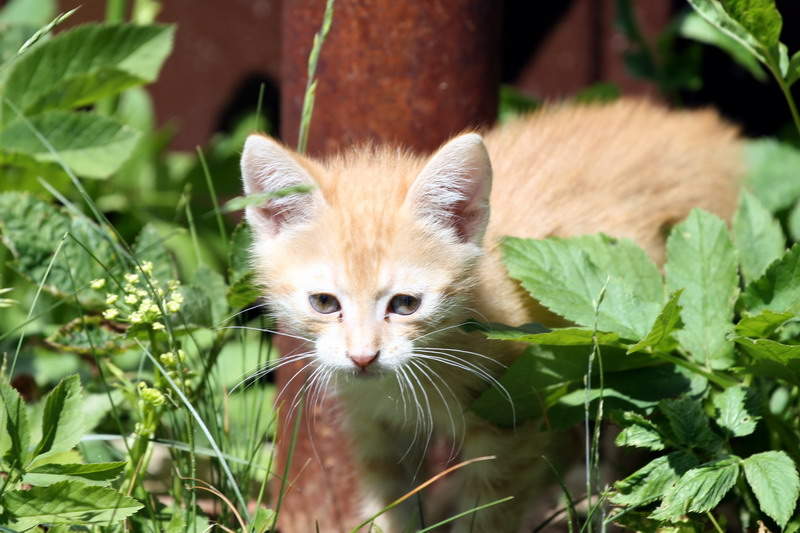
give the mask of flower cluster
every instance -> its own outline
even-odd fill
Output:
[[[160,280],[152,277],[153,265],[151,261],[143,261],[135,273],[128,273],[124,275],[124,284],[122,288],[122,294],[108,293],[105,302],[108,307],[103,312],[103,317],[109,320],[115,320],[135,325],[139,324],[148,325],[155,331],[165,330],[163,318],[179,311],[183,302],[183,297],[179,290],[180,282],[176,280],[169,280],[165,287]],[[105,279],[96,279],[89,284],[92,289],[99,290],[105,286]]]

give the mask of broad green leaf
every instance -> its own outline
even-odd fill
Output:
[[[723,4],[726,10],[731,16],[736,21],[768,49],[777,45],[779,40],[782,26],[782,18],[775,5],[775,0],[725,0]]]
[[[800,77],[800,51],[797,51],[792,57],[790,61],[788,76],[787,74],[786,79],[788,86],[793,85]]]
[[[800,313],[800,245],[795,244],[791,249],[785,252],[781,258],[771,264],[763,275],[746,286],[743,297],[744,305],[750,313],[756,314],[768,309],[777,313],[789,312],[796,314]]]
[[[717,47],[729,54],[736,62],[749,71],[752,76],[763,83],[767,80],[767,74],[753,54],[739,42],[715,27],[696,13],[690,13],[682,19],[678,30],[681,36],[690,39]]]
[[[698,362],[706,364],[716,369],[729,368],[734,362],[732,344],[725,336],[732,329],[733,309],[738,291],[738,278],[736,254],[724,222],[714,215],[696,209],[681,223],[674,228],[667,242],[667,263],[665,267],[667,283],[670,291],[684,290],[680,300],[683,307],[680,313],[684,326],[676,335],[682,346],[690,352]]]
[[[94,355],[103,356],[120,352],[135,346],[132,341],[124,339],[119,325],[103,319],[95,314],[78,318],[62,326],[45,339],[46,343],[57,350],[85,355]]]
[[[486,331],[487,338],[495,340],[507,340],[535,344],[558,345],[593,345],[596,339],[597,343],[603,345],[619,345],[619,335],[612,333],[596,332],[590,329],[580,328],[562,328],[550,330],[542,325],[543,332],[539,333],[526,332],[520,329],[513,328],[503,329],[490,329]]]
[[[716,423],[726,431],[729,436],[734,437],[746,436],[754,432],[758,421],[760,418],[759,407],[755,393],[755,389],[750,389],[740,386],[728,388],[714,398],[714,405],[717,411]]]
[[[8,491],[0,497],[0,503],[4,508],[6,514],[16,521],[16,528],[25,529],[41,524],[88,524],[106,525],[123,520],[143,507],[139,502],[116,491],[105,487],[87,485],[79,481],[64,481],[45,487],[34,487],[29,490]]]
[[[192,288],[203,292],[209,300],[210,322],[201,324],[211,326],[216,325],[224,319],[225,320],[228,309],[226,296],[228,288],[222,275],[215,270],[204,264],[200,264],[197,268],[194,274],[191,285]]]
[[[678,330],[680,326],[680,314],[682,307],[678,305],[679,297],[684,290],[680,289],[672,294],[662,310],[656,318],[651,328],[646,337],[639,342],[628,349],[628,354],[633,353],[649,347],[657,346],[667,339],[674,331]]]
[[[144,261],[150,261],[153,265],[152,277],[164,283],[171,279],[175,279],[175,271],[172,260],[168,250],[164,244],[165,240],[154,226],[148,223],[142,229],[136,239],[133,249],[134,255],[140,264]]]
[[[0,194],[0,232],[3,242],[11,251],[15,260],[10,266],[37,285],[41,283],[53,256],[61,241],[65,240],[60,254],[56,259],[43,287],[46,291],[59,296],[71,295],[74,288],[79,289],[78,298],[83,306],[97,307],[103,304],[104,294],[87,288],[92,279],[104,277],[106,273],[103,267],[91,256],[89,251],[110,270],[118,264],[112,247],[102,230],[84,218],[75,217],[52,205],[25,193],[8,192]]]
[[[3,415],[0,419],[4,421],[4,429],[10,437],[11,446],[5,453],[4,461],[8,464],[20,469],[27,463],[30,453],[29,449],[30,441],[30,428],[25,403],[17,391],[3,381],[0,381],[0,394],[3,404]]]
[[[160,26],[87,24],[63,33],[29,51],[14,63],[6,81],[5,96],[28,116],[50,109],[71,109],[85,106],[134,86],[155,81],[162,64],[171,50],[174,31],[174,27]],[[3,122],[8,122],[14,115],[4,106]]]
[[[518,280],[534,297],[551,310],[583,326],[594,328],[596,322],[597,330],[615,333],[626,339],[639,340],[645,336],[660,310],[663,296],[655,300],[649,298],[661,291],[660,277],[657,283],[650,270],[655,268],[640,248],[625,240],[615,241],[601,235],[576,239],[551,238],[546,240],[506,239],[503,244],[503,260],[512,277]],[[609,268],[605,272],[597,263]],[[598,299],[605,290],[602,302]]]
[[[685,473],[676,484],[667,489],[661,505],[650,517],[658,519],[674,520],[689,512],[705,513],[716,507],[733,486],[739,474],[739,458],[730,457],[692,469]]]
[[[745,153],[748,172],[744,181],[748,187],[764,205],[768,210],[774,213],[794,205],[800,196],[800,149],[788,143],[769,138],[764,138],[748,141],[745,145]]]
[[[745,281],[749,282],[762,276],[769,264],[781,257],[785,249],[786,240],[779,223],[755,196],[746,191],[742,191],[737,211],[733,223],[734,236],[739,256],[742,273]]]
[[[728,13],[719,0],[688,0],[689,4],[708,22],[743,46],[752,54],[764,63],[769,63],[771,56],[762,41],[754,35],[744,26]]]
[[[230,243],[228,278],[229,285],[227,293],[227,300],[230,309],[235,311],[254,302],[262,295],[255,278],[255,272],[251,265],[250,251],[252,244],[252,237],[250,227],[243,223],[235,228],[231,236]]]
[[[767,359],[785,365],[795,360],[800,359],[800,345],[788,345],[767,339],[752,339],[745,337],[737,336],[732,339],[741,346],[753,357],[757,359]]]
[[[614,483],[616,491],[610,498],[613,503],[630,507],[645,505],[663,497],[665,491],[689,470],[697,466],[698,462],[694,456],[681,451],[677,451],[655,459],[634,473],[622,480]]]
[[[72,375],[63,379],[48,395],[45,405],[42,423],[42,438],[34,451],[34,456],[50,452],[65,451],[72,449],[79,443],[84,433],[82,410],[82,400],[80,379],[78,375]]]
[[[662,450],[665,446],[665,440],[658,426],[637,413],[629,411],[622,414],[621,418],[619,421],[623,428],[617,436],[614,443],[618,446],[640,447],[652,450]]]
[[[65,480],[76,479],[88,485],[107,486],[123,472],[126,462],[113,462],[111,463],[71,464],[44,464],[28,470],[23,478],[23,482],[36,486],[48,486]]]
[[[712,433],[708,418],[704,412],[700,401],[689,397],[684,397],[674,400],[668,399],[661,402],[659,406],[660,411],[666,416],[675,439],[682,445],[691,448],[698,448],[708,450],[714,450],[719,446],[718,438]]]
[[[758,314],[751,314],[747,312],[743,312],[740,320],[736,325],[734,329],[739,335],[747,337],[764,338],[769,337],[782,325],[788,320],[795,316],[791,312],[777,313],[769,310],[765,310]]]
[[[53,110],[25,119],[16,120],[0,130],[0,145],[5,152],[16,153],[31,157],[41,163],[54,163],[58,160],[49,149],[38,137],[36,132],[43,136],[57,153],[59,158],[77,175],[90,178],[106,178],[113,174],[132,153],[141,134],[135,130],[118,122],[113,118],[94,113],[84,112],[79,113]]]
[[[791,517],[796,506],[800,492],[800,482],[797,471],[797,466],[791,458],[783,451],[767,451],[750,456],[743,461],[745,476],[757,499],[763,512],[775,520],[782,529]]]

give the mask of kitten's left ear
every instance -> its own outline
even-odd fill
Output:
[[[406,203],[424,220],[434,225],[454,230],[459,240],[465,243],[479,243],[485,231],[489,216],[489,199],[492,177],[492,170],[488,153],[480,135],[471,133],[457,137],[446,144],[435,153],[416,179],[408,193]]]

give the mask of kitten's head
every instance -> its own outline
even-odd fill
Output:
[[[270,307],[283,330],[311,340],[317,361],[328,368],[361,375],[376,375],[408,364],[415,348],[434,337],[437,330],[458,324],[465,316],[468,296],[489,215],[491,165],[480,135],[466,134],[453,139],[425,162],[398,150],[361,148],[322,162],[303,157],[262,136],[249,136],[240,162],[247,195],[268,193],[303,185],[312,186],[311,192],[276,197],[246,209],[247,219],[253,230],[255,267],[264,286]]]

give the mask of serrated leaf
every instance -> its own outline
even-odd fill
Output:
[[[31,469],[23,476],[23,482],[36,486],[47,486],[70,479],[77,479],[88,485],[107,486],[123,472],[126,462],[112,462],[110,463],[72,464],[44,464]]]
[[[775,5],[775,0],[726,0],[724,4],[725,9],[730,15],[736,21],[762,44],[765,48],[769,49],[777,45],[779,40],[782,26],[782,18]]]
[[[678,305],[679,298],[683,290],[681,289],[671,295],[663,308],[655,320],[646,337],[628,349],[628,354],[633,353],[649,347],[657,346],[663,342],[675,331],[679,329],[680,325],[680,314],[682,307]]]
[[[762,62],[768,63],[770,59],[770,55],[764,44],[743,25],[727,12],[722,3],[718,0],[688,0],[689,4],[693,7],[698,14],[715,27],[739,43]]]
[[[230,309],[237,310],[255,301],[262,295],[256,280],[255,272],[251,265],[250,251],[252,244],[252,236],[249,226],[243,223],[235,228],[231,236],[230,243],[228,276],[229,286],[227,294],[227,299]]]
[[[4,428],[10,438],[11,444],[4,457],[5,462],[20,470],[27,462],[30,454],[29,448],[30,442],[30,428],[25,404],[18,392],[4,381],[0,380],[0,396],[3,402],[3,412]]]
[[[768,451],[750,456],[743,461],[745,476],[757,499],[763,512],[773,518],[782,529],[791,517],[796,506],[800,492],[800,478],[798,478],[797,467],[790,457],[784,451]]]
[[[729,368],[734,362],[732,343],[725,337],[732,328],[733,308],[738,291],[737,261],[734,248],[724,222],[713,215],[695,208],[685,220],[674,228],[667,241],[667,263],[665,267],[668,288],[672,291],[684,289],[681,298],[682,309],[680,313],[684,326],[676,335],[682,346],[690,352],[697,361],[717,369]]]
[[[689,512],[704,513],[716,507],[733,486],[739,474],[739,458],[731,457],[704,465],[686,472],[675,485],[666,491],[661,505],[650,517],[658,519],[674,520]]]
[[[728,388],[714,398],[714,405],[717,411],[716,423],[726,431],[729,436],[734,437],[746,436],[754,432],[760,416],[758,404],[754,389],[738,386]]]
[[[228,288],[222,275],[206,265],[200,264],[197,268],[192,279],[191,288],[202,292],[207,297],[209,304],[209,321],[204,323],[199,323],[202,325],[213,326],[225,319],[228,309],[226,296]]]
[[[767,339],[752,339],[744,337],[734,337],[733,340],[747,351],[748,354],[757,359],[767,359],[785,365],[795,360],[800,359],[800,345],[788,345]]]
[[[130,348],[136,344],[123,338],[123,331],[116,325],[98,316],[86,316],[74,320],[60,327],[52,334],[45,339],[46,343],[57,350],[85,355],[95,355],[102,356],[120,352]]]
[[[736,324],[735,328],[736,333],[746,337],[765,338],[770,336],[783,324],[795,315],[789,312],[777,313],[769,310],[765,310],[758,314],[752,314],[747,312],[743,312],[740,321]]]
[[[568,319],[587,327],[594,327],[596,317],[598,331],[617,333],[623,338],[637,340],[643,338],[660,310],[663,295],[656,300],[651,299],[662,291],[660,277],[652,264],[641,249],[628,240],[614,240],[602,235],[571,239],[550,238],[545,240],[505,239],[503,245],[503,260],[512,277],[520,281],[531,294],[545,306]],[[598,308],[598,299],[604,290],[604,297]],[[605,272],[599,265],[606,266]]]
[[[45,405],[42,423],[42,438],[33,453],[34,457],[44,453],[70,450],[79,443],[84,433],[82,407],[82,399],[80,379],[78,375],[72,375],[65,378],[48,394]]]
[[[8,75],[4,96],[28,116],[50,109],[70,109],[86,106],[134,86],[155,81],[162,64],[171,50],[174,31],[174,27],[118,24],[88,24],[63,33],[29,51],[14,63]],[[9,111],[6,107],[4,111],[5,122],[8,121]]]
[[[778,221],[772,217],[770,213],[757,198],[747,191],[742,191],[738,208],[733,221],[734,238],[736,243],[742,272],[745,281],[749,282],[762,276],[769,264],[781,257],[785,249],[785,237]]]
[[[800,197],[800,150],[789,143],[769,138],[763,138],[745,142],[745,156],[748,170],[744,180],[749,189],[753,192],[768,210],[774,213],[792,206]]]
[[[120,168],[132,153],[141,135],[138,131],[122,124],[113,118],[89,112],[73,112],[53,110],[25,119],[20,119],[10,123],[0,131],[0,145],[5,152],[16,153],[31,157],[40,163],[51,164],[57,161],[56,157],[38,137],[36,131],[44,137],[68,167],[78,175],[89,178],[107,178]]]
[[[74,287],[80,289],[88,286],[91,280],[104,277],[107,272],[76,241],[80,243],[111,271],[118,264],[112,246],[102,235],[103,231],[84,218],[75,217],[52,205],[25,193],[10,192],[0,194],[0,230],[3,242],[13,254],[15,261],[12,265],[17,271],[37,285],[41,282],[54,254],[65,234],[69,233],[72,237],[67,237],[59,257],[54,262],[43,289],[58,296],[72,295]],[[103,304],[104,295],[96,291],[82,290],[77,295],[82,306],[97,307]]]
[[[795,244],[791,249],[785,252],[781,258],[769,265],[764,275],[753,281],[746,286],[743,297],[743,302],[750,313],[756,314],[768,309],[777,313],[789,312],[796,314],[800,313],[800,244]]]
[[[656,451],[664,449],[665,445],[665,440],[660,431],[657,425],[637,413],[628,411],[622,414],[621,418],[618,422],[624,427],[617,436],[614,443],[618,446],[640,447]]]
[[[143,507],[139,502],[114,490],[103,487],[87,485],[78,481],[63,481],[46,487],[34,487],[28,490],[8,491],[0,499],[0,504],[5,508],[5,514],[15,520],[17,529],[26,529],[41,524],[91,524],[106,525],[123,520]]]
[[[681,451],[677,451],[655,459],[634,473],[622,480],[614,483],[616,491],[610,498],[613,503],[631,508],[647,504],[662,498],[666,490],[675,483],[688,471],[697,466],[698,462],[694,456]]]
[[[666,416],[675,439],[682,445],[691,448],[699,448],[712,451],[718,443],[718,438],[712,433],[708,418],[703,411],[700,401],[689,397],[684,397],[673,400],[663,400],[659,406],[660,411]]]

